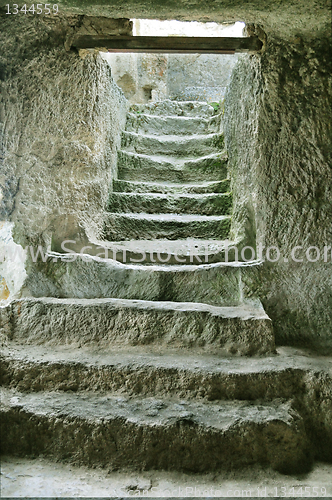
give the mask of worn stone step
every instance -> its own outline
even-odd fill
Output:
[[[182,350],[188,351],[222,355],[264,355],[273,352],[275,348],[273,331],[271,321],[262,308],[245,305],[234,307],[216,307],[205,304],[115,299],[59,299],[51,297],[17,299],[0,309],[1,334],[20,344],[44,344],[48,346],[60,345],[89,346],[103,349],[105,353],[114,352],[114,348],[134,346],[149,346],[149,350],[164,353]]]
[[[301,398],[305,395],[310,378],[318,373],[332,380],[332,358],[321,359],[304,353],[300,353],[294,348],[279,348],[277,355],[265,356],[262,364],[262,357],[233,358],[186,352],[174,352],[167,354],[151,351],[151,347],[138,346],[132,347],[126,346],[110,352],[105,352],[104,348],[61,346],[52,346],[51,351],[48,346],[20,344],[9,340],[0,353],[1,367],[1,386],[7,387],[25,392],[46,391],[98,391],[120,393],[124,391],[132,396],[180,397],[188,400],[205,398],[210,401],[223,400],[253,400],[269,401],[277,398],[290,399],[294,397]]]
[[[24,283],[25,295],[88,298],[107,298],[132,299],[154,301],[188,302],[208,304],[219,306],[236,306],[246,302],[248,289],[244,287],[243,281],[251,279],[252,273],[256,271],[257,264],[236,262],[194,265],[161,265],[125,264],[109,259],[79,254],[63,254],[51,253],[48,262],[39,261],[35,267],[35,272],[31,273]]]
[[[199,472],[235,468],[255,463],[267,464],[282,472],[306,471],[311,464],[310,446],[302,419],[289,402],[275,401],[258,405],[248,402],[225,402],[217,404],[210,402],[184,402],[177,399],[131,398],[127,396],[99,395],[93,393],[75,394],[52,392],[27,394],[1,388],[1,409],[2,433],[1,452],[25,455],[46,455],[61,460],[65,459],[77,463],[96,466],[121,467],[140,469],[188,470]]]
[[[188,136],[170,135],[146,135],[138,134],[133,132],[123,131],[121,138],[121,148],[129,151],[147,155],[152,154],[169,155],[178,156],[179,158],[188,157],[197,157],[219,152],[223,150],[224,146],[223,134],[216,133],[205,135],[192,135]]]
[[[179,101],[165,100],[163,101],[155,102],[144,104],[135,104],[130,107],[130,112],[164,116],[187,116],[205,118],[211,117],[217,114],[213,107],[206,102],[188,101]]]
[[[98,241],[85,251],[91,255],[99,256],[102,250],[107,252],[107,257],[123,263],[166,264],[191,264],[198,265],[206,263],[228,262],[241,261],[241,247],[234,242],[227,240],[203,240],[189,238],[191,239],[171,240],[131,240],[114,242]]]
[[[104,231],[103,235],[105,240],[113,241],[117,241],[133,239],[172,239],[198,238],[207,239],[211,238],[220,239],[227,239],[229,235],[231,218],[227,215],[220,216],[190,215],[164,214],[118,213],[108,213],[105,219]]]
[[[117,180],[113,180],[113,192],[126,192],[149,193],[155,193],[170,194],[185,193],[202,194],[209,193],[225,193],[230,191],[230,179],[225,179],[221,181],[215,181],[186,184],[163,182],[151,182],[129,181],[119,179]]]
[[[227,164],[228,158],[226,152],[209,154],[199,158],[182,159],[170,156],[153,154],[151,155],[140,154],[128,151],[119,150],[117,155],[118,177],[120,179],[132,181],[163,182],[167,181],[172,182],[179,182],[186,183],[202,181],[218,181],[226,179],[227,175]]]
[[[194,135],[203,134],[220,133],[221,129],[221,116],[220,114],[207,119],[202,117],[164,116],[149,115],[147,114],[131,112],[127,114],[126,127],[126,131],[151,135],[151,134],[160,135],[160,133],[167,135]]]
[[[231,193],[215,194],[170,194],[148,193],[118,193],[114,192],[110,194],[108,202],[108,209],[112,212],[134,213],[141,212],[152,214],[187,214],[210,215],[230,215],[232,207],[232,197]]]

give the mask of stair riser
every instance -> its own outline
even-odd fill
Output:
[[[181,348],[191,348],[195,352],[240,355],[268,354],[274,351],[274,338],[271,320],[265,315],[258,317],[224,317],[208,311],[155,308],[152,303],[144,308],[137,305],[128,306],[115,304],[115,300],[92,303],[69,303],[62,299],[47,305],[43,300],[25,300],[14,302],[3,312],[4,332],[16,342],[36,344],[59,345],[86,345],[99,346],[105,350],[117,347],[147,345],[161,349],[165,353]]]
[[[158,301],[186,302],[203,303],[218,306],[235,306],[240,304],[242,300],[240,289],[240,269],[232,266],[222,266],[202,268],[196,265],[190,272],[180,265],[175,271],[167,267],[156,269],[152,266],[126,265],[115,264],[111,261],[97,261],[86,256],[86,263],[79,256],[75,262],[55,262],[49,261],[40,265],[40,270],[45,276],[42,293],[36,291],[41,289],[38,284],[41,276],[32,273],[26,284],[35,296],[50,296],[82,298],[112,298]],[[48,283],[49,293],[46,287],[46,283]]]
[[[140,182],[133,182],[121,180],[113,180],[113,192],[134,193],[132,192],[141,193],[180,194],[183,193],[198,194],[221,193],[226,193],[230,191],[230,181],[226,178],[225,180],[212,182],[211,183],[192,185],[175,184],[171,185],[154,183]]]
[[[163,140],[159,137],[138,135],[123,131],[121,143],[121,147],[140,154],[153,155],[163,154],[168,155],[175,155],[179,157],[202,156],[218,152],[223,149],[223,136],[216,134],[212,136],[203,136],[195,137],[189,136],[185,138],[179,137],[173,139]]]
[[[332,375],[332,371],[324,373],[311,370],[305,375],[304,383],[306,388],[302,402],[299,406],[301,413],[304,417],[306,427],[308,435],[314,443],[315,455],[317,459],[332,463]]]
[[[172,162],[165,160],[157,160],[147,156],[144,157],[123,151],[118,151],[118,178],[130,181],[165,182],[181,182],[183,183],[205,181],[223,181],[227,176],[227,154],[221,154],[219,158],[206,158],[195,160],[188,160],[181,164],[176,165]]]
[[[2,424],[2,435],[1,452],[22,455],[46,455],[58,460],[69,460],[74,463],[112,468],[129,467],[140,470],[154,469],[199,472],[212,471],[224,469],[228,470],[256,463],[267,464],[280,471],[289,473],[307,470],[311,460],[307,458],[308,444],[303,424],[286,423],[277,419],[261,423],[243,421],[226,430],[206,427],[187,419],[174,418],[173,422],[163,424],[152,418],[147,422],[136,421],[135,416],[127,417],[106,416],[100,419],[86,418],[83,406],[81,416],[73,416],[65,411],[46,414],[36,413],[18,406],[1,412]]]
[[[185,399],[205,398],[210,401],[221,400],[262,400],[269,401],[277,398],[292,399],[295,393],[299,397],[303,392],[304,370],[290,368],[278,371],[272,371],[228,374],[224,372],[211,372],[197,369],[195,370],[150,366],[137,360],[134,364],[122,366],[115,364],[111,366],[92,365],[76,362],[28,362],[23,359],[16,360],[8,356],[1,356],[1,385],[23,391],[93,391],[118,392],[125,390],[127,395],[153,396],[157,397],[174,396]]]
[[[226,255],[224,250],[214,252],[206,250],[204,251],[198,251],[192,248],[192,251],[187,254],[169,252],[165,252],[161,244],[161,251],[155,250],[147,251],[143,254],[138,251],[132,250],[109,250],[109,257],[123,264],[133,263],[152,264],[160,264],[164,265],[166,263],[170,265],[194,265],[209,264],[223,262],[232,262],[239,261],[234,248],[230,247]],[[96,255],[101,252],[99,250]]]
[[[127,117],[126,126],[126,131],[150,135],[156,134],[171,135],[196,135],[216,133],[220,133],[220,125],[221,119],[220,115],[208,119],[197,118],[165,117],[128,113]]]
[[[140,218],[130,217],[120,214],[109,214],[105,223],[103,238],[109,241],[118,241],[144,239],[168,239],[173,240],[190,238],[223,240],[228,238],[230,230],[230,218],[226,218],[221,220],[215,219],[200,221],[193,220],[193,221],[152,220],[147,218]]]
[[[161,102],[144,104],[136,104],[130,107],[130,111],[136,113],[142,113],[156,116],[184,116],[189,117],[210,118],[216,114],[214,108],[210,105],[206,103],[170,101],[165,101]]]
[[[164,213],[175,214],[221,215],[230,215],[232,206],[232,199],[231,194],[199,195],[195,197],[167,195],[168,196],[158,196],[131,194],[112,193],[109,198],[108,206],[108,210],[112,212],[136,213],[143,212],[151,214],[160,214]]]
[[[208,170],[204,171],[181,170],[169,168],[165,170],[161,167],[157,168],[153,167],[143,168],[140,171],[136,169],[124,167],[119,167],[118,174],[119,178],[130,181],[135,181],[139,180],[149,182],[160,182],[164,181],[185,183],[189,182],[204,181],[207,179],[216,181],[224,178],[227,174],[226,168],[222,168],[218,171],[209,172]]]

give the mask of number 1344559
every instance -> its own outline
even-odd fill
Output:
[[[32,4],[30,7],[25,4],[20,8],[19,8],[18,4],[6,4],[7,11],[6,14],[13,14],[15,15],[20,13],[29,14],[47,14],[45,15],[54,14],[58,13],[58,4],[43,4],[37,3],[39,4]]]

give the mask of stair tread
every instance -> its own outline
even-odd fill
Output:
[[[195,140],[200,141],[198,140],[203,140],[215,138],[222,137],[223,134],[219,133],[199,134],[184,135],[174,134],[157,134],[159,135],[153,134],[140,133],[129,131],[123,131],[122,133],[129,136],[147,138],[154,140],[152,141],[159,140],[162,142],[177,142],[183,144],[189,141]]]
[[[198,116],[202,117],[203,115],[208,116],[215,116],[216,114],[214,108],[206,102],[194,101],[173,101],[167,98],[167,100],[144,104],[135,104],[131,106],[129,111],[142,111],[149,115],[166,116]]]
[[[145,134],[159,136],[162,130],[162,135],[176,135],[179,137],[190,137],[193,135],[203,135],[214,133],[221,133],[221,118],[216,116],[209,119],[194,117],[162,116],[143,114],[136,115],[128,112],[126,122],[125,131]]]
[[[228,240],[206,240],[192,239],[172,240],[159,239],[155,240],[142,240],[106,241],[99,240],[94,243],[96,246],[105,248],[108,252],[112,252],[109,257],[120,262],[138,262],[152,265],[155,263],[165,264],[166,260],[166,256],[169,257],[166,264],[171,265],[175,264],[188,265],[192,264],[199,265],[206,263],[214,263],[227,261],[230,262],[241,259],[241,255],[236,255],[237,244]],[[141,261],[143,252],[145,255],[145,259]],[[96,254],[100,253],[100,249],[94,253]],[[227,251],[227,259],[225,254]]]
[[[112,212],[121,213],[177,214],[205,215],[209,216],[218,215],[229,215],[231,211],[232,201],[232,193],[210,193],[206,194],[182,193],[171,194],[130,192],[131,193],[122,193],[114,192],[109,194],[107,209]]]
[[[105,213],[104,224],[103,239],[112,241],[152,239],[166,239],[175,240],[191,238],[206,239],[210,238],[223,239],[228,239],[230,230],[231,215],[201,215],[169,213],[163,213],[151,214],[144,212],[113,212]]]
[[[127,263],[120,262],[110,257],[107,259],[103,257],[99,257],[92,255],[71,252],[67,254],[63,254],[56,252],[49,252],[48,255],[65,263],[71,263],[73,258],[79,259],[83,262],[93,262],[97,265],[104,264],[108,267],[110,271],[132,271],[152,273],[184,274],[186,273],[192,275],[199,273],[203,273],[207,271],[220,271],[227,270],[235,272],[259,266],[263,263],[259,260],[243,261],[238,260],[226,262],[224,261],[208,263],[203,262],[199,265],[191,264],[183,264],[179,263],[173,264],[161,264],[157,263],[152,265],[148,264],[131,262]],[[120,242],[106,242],[99,242],[103,244],[103,248],[112,249],[114,244],[120,248]],[[131,240],[128,242],[134,244],[141,241],[146,245],[146,252],[148,252],[150,240]],[[163,240],[151,240],[152,243],[158,242]],[[165,240],[167,242],[173,243],[173,240]],[[192,303],[191,301],[182,303]]]
[[[97,421],[105,417],[108,421],[121,418],[131,422],[154,426],[172,424],[183,419],[190,419],[198,425],[227,431],[231,426],[237,426],[242,422],[252,422],[257,424],[275,421],[280,421],[288,424],[293,421],[290,402],[275,401],[256,404],[247,401],[207,402],[182,401],[177,398],[130,397],[108,394],[84,393],[38,392],[27,394],[11,389],[1,388],[2,413],[9,408],[19,408],[29,413],[39,415],[51,414],[53,418],[77,417],[81,419]]]
[[[231,247],[237,244],[229,240],[198,239],[190,238],[186,239],[172,240],[163,239],[151,240],[130,240],[116,241],[112,242],[99,240],[98,244],[106,248],[122,251],[124,250],[150,253],[151,252],[176,253],[180,255],[190,255],[190,251],[194,250],[203,254],[217,253],[223,250],[227,247]]]
[[[104,349],[85,346],[80,348],[68,346],[53,346],[51,351],[48,346],[36,345],[23,345],[9,340],[6,346],[2,347],[1,358],[6,361],[13,361],[28,364],[50,364],[54,365],[65,364],[81,364],[87,367],[118,367],[135,372],[142,368],[148,368],[173,369],[177,370],[176,377],[179,375],[178,371],[195,374],[202,372],[206,374],[225,375],[229,376],[238,375],[267,374],[267,373],[294,370],[328,372],[332,377],[332,356],[321,356],[303,351],[290,347],[277,348],[277,354],[270,356],[243,357],[239,358],[213,355],[204,353],[187,353],[176,352],[172,353],[152,352],[150,348],[144,346],[124,347],[118,347],[115,352],[105,353]]]
[[[172,164],[173,168],[178,167],[183,167],[187,163],[197,163],[203,160],[219,160],[222,156],[226,156],[226,152],[216,152],[199,156],[193,156],[179,157],[175,155],[169,154],[151,154],[139,153],[134,151],[130,151],[125,149],[120,149],[119,152],[128,156],[137,157],[141,159],[148,159],[161,164],[165,162]]]
[[[187,401],[177,398],[133,397],[122,395],[88,393],[48,392],[22,393],[15,390],[2,388],[0,392],[2,404],[2,453],[33,454],[47,454],[56,458],[109,467],[133,467],[137,469],[168,469],[198,471],[229,469],[255,463],[270,464],[274,469],[288,472],[306,469],[311,463],[311,458],[308,454],[309,443],[303,420],[290,401],[275,400],[258,404],[249,401],[229,401],[220,403],[201,401]]]
[[[212,115],[209,117],[187,116],[181,116],[169,114],[170,115],[152,115],[148,113],[141,112],[137,113],[137,112],[130,111],[126,114],[133,118],[136,117],[148,117],[149,119],[158,120],[166,118],[173,118],[171,119],[178,120],[181,124],[181,121],[200,121],[209,122],[216,117],[218,116],[216,115]]]
[[[184,182],[188,183],[202,181],[221,181],[227,178],[227,166],[228,157],[226,151],[211,153],[191,154],[186,147],[181,146],[181,154],[172,152],[170,149],[166,152],[160,152],[155,148],[149,148],[149,151],[130,151],[122,149],[118,151],[118,179],[137,181],[158,182],[167,180],[174,183],[180,182]]]
[[[197,221],[195,222],[213,221],[220,221],[229,219],[232,217],[229,215],[208,215],[174,214],[159,214],[137,213],[128,213],[122,212],[117,213],[109,212],[108,217],[114,216],[140,220],[145,219],[153,221],[163,221],[167,222],[171,221],[178,222],[190,222]]]
[[[198,265],[222,262],[235,262],[235,261],[252,263],[257,261],[244,261],[239,250],[239,242],[217,239],[205,239],[186,238],[177,240],[161,239],[146,239],[109,241],[100,239],[93,239],[87,247],[81,246],[76,248],[76,255],[83,250],[82,254],[104,259],[102,260],[117,261],[123,263],[157,264],[180,265],[185,264],[187,265],[194,264]],[[66,259],[65,254],[56,249],[50,253],[56,258],[60,258],[65,261]],[[142,253],[145,253],[145,259],[142,259]],[[170,256],[167,261],[166,256]]]
[[[176,350],[171,353],[154,350],[145,346],[119,346],[109,352],[100,347],[57,345],[52,347],[41,345],[22,345],[9,340],[0,357],[2,367],[1,378],[3,387],[15,388],[21,391],[71,391],[110,392],[120,394],[124,392],[129,395],[179,397],[191,400],[226,401],[224,400],[270,401],[276,398],[290,399],[296,394],[302,394],[305,381],[318,372],[328,385],[328,379],[332,377],[332,357],[317,356],[305,351],[299,352],[292,347],[278,349],[276,354],[263,357],[243,357],[217,356],[210,353],[195,353]]]
[[[134,186],[144,185],[156,187],[167,188],[180,187],[184,189],[188,188],[189,189],[193,187],[200,187],[211,186],[219,184],[223,182],[228,181],[228,179],[221,181],[206,181],[186,183],[177,183],[165,181],[155,182],[133,181],[124,181],[120,179],[116,179],[116,182],[124,182]]]
[[[132,198],[136,197],[156,199],[170,200],[175,199],[173,200],[178,200],[189,198],[187,199],[207,200],[217,198],[215,197],[225,198],[229,196],[229,192],[223,193],[153,193],[127,192],[123,193],[117,192],[113,192],[112,195],[120,197]]]
[[[164,194],[179,194],[183,193],[204,194],[204,189],[212,191],[207,191],[206,194],[212,193],[226,192],[230,192],[230,183],[228,179],[226,179],[219,181],[205,181],[193,183],[174,183],[165,181],[155,182],[131,181],[116,179],[113,183],[113,193],[122,192],[134,192]],[[213,189],[222,189],[222,191],[213,191]]]
[[[164,115],[153,115],[146,113],[138,113],[128,112],[125,130],[131,132],[138,132],[138,130],[142,130],[148,134],[159,135],[161,130],[164,135],[173,135],[184,136],[193,135],[193,130],[198,135],[213,133],[221,133],[221,115],[214,115],[206,117],[190,116]]]
[[[104,224],[103,239],[111,241],[134,240],[149,240],[164,239],[175,240],[191,238],[203,239],[214,238],[220,240],[229,238],[230,227],[231,219],[231,215],[198,215],[194,214],[160,213],[154,214],[143,212],[113,212],[105,213]]]
[[[149,155],[152,151],[157,154],[188,158],[189,157],[200,158],[207,155],[212,152],[220,153],[224,150],[223,143],[223,135],[219,133],[215,133],[202,135],[163,135],[159,134],[155,135],[132,132],[127,131],[123,131],[121,137],[121,147],[123,149]]]
[[[125,308],[134,309],[149,310],[195,312],[205,312],[210,313],[214,316],[230,319],[235,318],[242,320],[259,319],[270,319],[262,307],[257,307],[248,303],[235,306],[216,306],[199,302],[181,302],[132,299],[106,298],[95,298],[91,299],[83,298],[67,298],[45,297],[38,298],[34,297],[26,298],[13,300],[11,304],[21,304],[24,302],[34,304],[39,303],[47,305],[58,305],[89,306],[108,306],[112,309]],[[178,268],[182,270],[183,265]],[[191,267],[197,268],[196,265]]]

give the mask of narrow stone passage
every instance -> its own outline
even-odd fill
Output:
[[[0,497],[11,498],[234,497],[327,497],[332,495],[332,202],[331,119],[332,87],[330,3],[310,0],[258,2],[190,1],[179,2],[68,0],[55,5],[3,5],[1,10],[0,103],[0,364],[1,472]],[[254,53],[208,54],[202,43],[207,34],[211,42],[227,35],[243,44],[260,43]],[[170,52],[128,52],[123,43],[135,44],[166,34]],[[200,53],[177,53],[182,36],[191,37]],[[106,51],[113,40],[121,52]]]
[[[227,342],[231,343],[228,352],[248,354],[273,352],[274,340],[271,323],[258,301],[248,300],[242,286],[241,276],[256,263],[235,262],[232,253],[227,254],[225,263],[225,248],[233,244],[228,239],[230,231],[232,200],[230,181],[227,177],[227,153],[224,146],[222,127],[222,113],[205,102],[180,102],[168,100],[141,105],[132,105],[127,115],[126,126],[122,134],[121,148],[118,153],[118,177],[110,194],[104,236],[117,251],[118,259],[126,266],[117,272],[119,286],[113,288],[111,296],[128,300],[155,301],[154,308],[158,305],[164,323],[165,301],[170,302],[173,310],[179,311],[177,302],[187,303],[182,310],[191,324],[194,313],[190,304],[196,304],[196,310],[205,311],[206,305],[219,306],[214,314],[228,322]],[[194,342],[204,344],[210,336],[207,332],[209,321],[200,326],[195,318],[191,328]],[[167,335],[167,328],[174,329],[169,322],[162,335],[162,327],[157,328],[159,339]],[[188,326],[180,329],[178,337],[186,338]],[[242,328],[244,317],[252,319]],[[218,342],[223,334],[219,331]],[[151,323],[151,337],[154,328]]]
[[[204,247],[211,258],[211,240],[219,240],[215,246],[220,251],[229,235],[232,200],[229,181],[227,177],[227,155],[223,145],[223,135],[220,131],[221,123],[221,113],[216,114],[214,108],[206,103],[162,101],[145,105],[133,105],[127,116],[126,130],[122,134],[122,148],[118,154],[118,180],[114,182],[113,190],[109,202],[110,214],[107,223],[106,235],[109,240],[117,241],[121,240],[144,239],[150,241],[140,242],[143,252],[152,249],[154,260],[158,263],[157,246],[160,254],[169,253],[169,258],[175,257],[179,251],[178,263],[183,262],[184,247],[192,247],[192,251],[198,248],[198,256]],[[168,244],[169,239],[173,241],[170,253]],[[151,245],[158,239],[159,245]],[[165,263],[165,257],[158,260]]]
[[[311,449],[316,439],[315,422],[329,433],[329,423],[322,410],[325,389],[330,383],[330,361],[309,359],[305,353],[282,350],[276,355],[272,322],[250,288],[250,278],[258,263],[238,261],[231,252],[226,258],[232,210],[232,200],[221,126],[221,115],[206,103],[164,101],[130,108],[118,156],[118,177],[113,184],[109,199],[103,241],[117,258],[103,260],[90,256],[78,256],[75,262],[52,263],[58,271],[58,296],[14,300],[2,313],[3,326],[9,331],[9,340],[2,354],[2,452],[20,455],[44,455],[82,465],[107,467],[111,469],[166,470],[197,472],[228,470],[260,464],[285,473],[309,471],[313,458]]]

